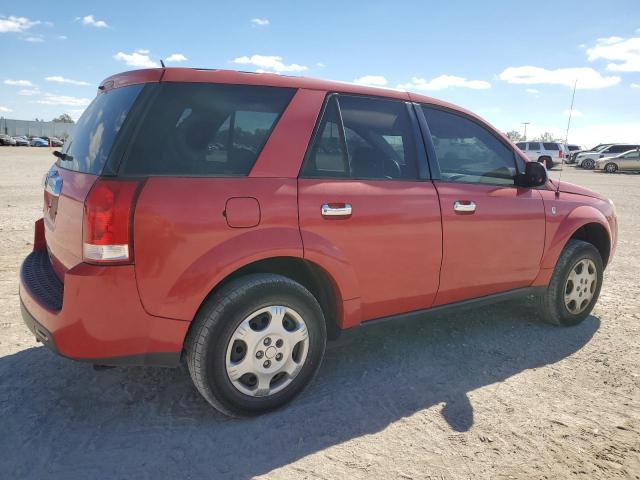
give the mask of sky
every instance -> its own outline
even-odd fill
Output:
[[[127,70],[157,66],[160,58],[169,66],[231,69],[308,76],[407,90],[449,101],[479,114],[502,131],[523,130],[522,122],[529,122],[528,138],[546,131],[564,139],[574,82],[578,82],[568,142],[591,146],[601,142],[640,142],[640,0],[560,0],[529,3],[484,0],[410,1],[393,0],[300,2],[286,0],[173,2],[113,0],[109,2],[74,1],[56,2],[33,0],[22,2],[0,0],[0,117],[49,120],[65,112],[77,119],[96,92],[96,88],[106,76]]]

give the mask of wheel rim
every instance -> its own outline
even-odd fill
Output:
[[[597,272],[595,264],[591,259],[582,259],[573,266],[567,279],[565,286],[564,295],[565,305],[568,311],[575,315],[579,314],[587,308],[594,296],[597,285]]]
[[[593,161],[589,160],[588,159],[585,163],[585,167],[588,169],[591,169],[593,167],[594,163]]]
[[[608,164],[606,167],[606,171],[610,173],[616,172],[615,171],[617,167],[613,164]]]
[[[241,393],[254,397],[262,397],[272,395],[286,388],[299,373],[305,362],[309,348],[308,330],[302,316],[292,308],[283,306],[269,306],[256,311],[244,319],[235,330],[228,344],[226,354],[226,371],[231,382]]]

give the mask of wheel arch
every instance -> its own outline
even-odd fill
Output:
[[[563,249],[570,240],[576,239],[588,242],[595,246],[598,250],[602,258],[604,267],[606,267],[610,257],[612,245],[612,237],[609,224],[602,212],[596,208],[591,206],[580,206],[572,211],[565,219],[556,231],[551,241],[543,259],[542,268],[554,268]]]
[[[219,281],[204,298],[199,306],[198,312],[205,301],[231,281],[246,275],[257,273],[268,273],[281,275],[301,284],[318,300],[324,314],[328,338],[335,339],[340,335],[343,313],[343,298],[341,290],[338,284],[328,271],[316,263],[300,257],[286,256],[276,256],[253,261],[237,268]]]

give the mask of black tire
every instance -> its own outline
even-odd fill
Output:
[[[595,161],[592,159],[587,159],[582,162],[581,167],[589,170],[594,169],[595,165]]]
[[[615,173],[618,169],[618,167],[616,163],[610,162],[605,165],[604,170],[607,173]]]
[[[187,365],[193,381],[198,390],[211,405],[224,414],[234,417],[254,416],[280,407],[292,400],[309,384],[317,373],[323,359],[326,343],[326,325],[321,307],[313,295],[300,284],[286,277],[273,274],[251,274],[232,281],[207,299],[196,316],[188,334],[185,344]],[[308,352],[300,371],[285,388],[271,395],[259,397],[244,394],[231,383],[226,368],[226,354],[228,345],[236,329],[245,318],[260,309],[272,305],[280,305],[294,309],[302,316],[307,327],[309,342]]]
[[[579,240],[570,240],[561,253],[548,286],[544,293],[539,296],[539,315],[545,322],[558,326],[572,326],[580,323],[589,316],[598,299],[602,284],[604,267],[599,251],[592,244]],[[583,259],[590,259],[596,266],[596,284],[592,299],[583,311],[577,314],[571,313],[565,304],[565,291],[570,273],[574,266]]]
[[[546,164],[545,165],[547,169],[547,170],[551,170],[553,168],[554,164],[551,158],[547,156],[543,156],[538,159],[539,164],[540,163]]]

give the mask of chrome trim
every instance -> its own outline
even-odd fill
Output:
[[[464,203],[460,201],[456,201],[455,203],[454,201],[454,211],[459,212],[466,213],[470,213],[475,212],[476,208],[476,204],[472,201]]]
[[[332,207],[326,203],[322,205],[321,212],[322,216],[326,217],[349,216],[352,215],[352,208],[351,204],[344,204],[344,207]]]

